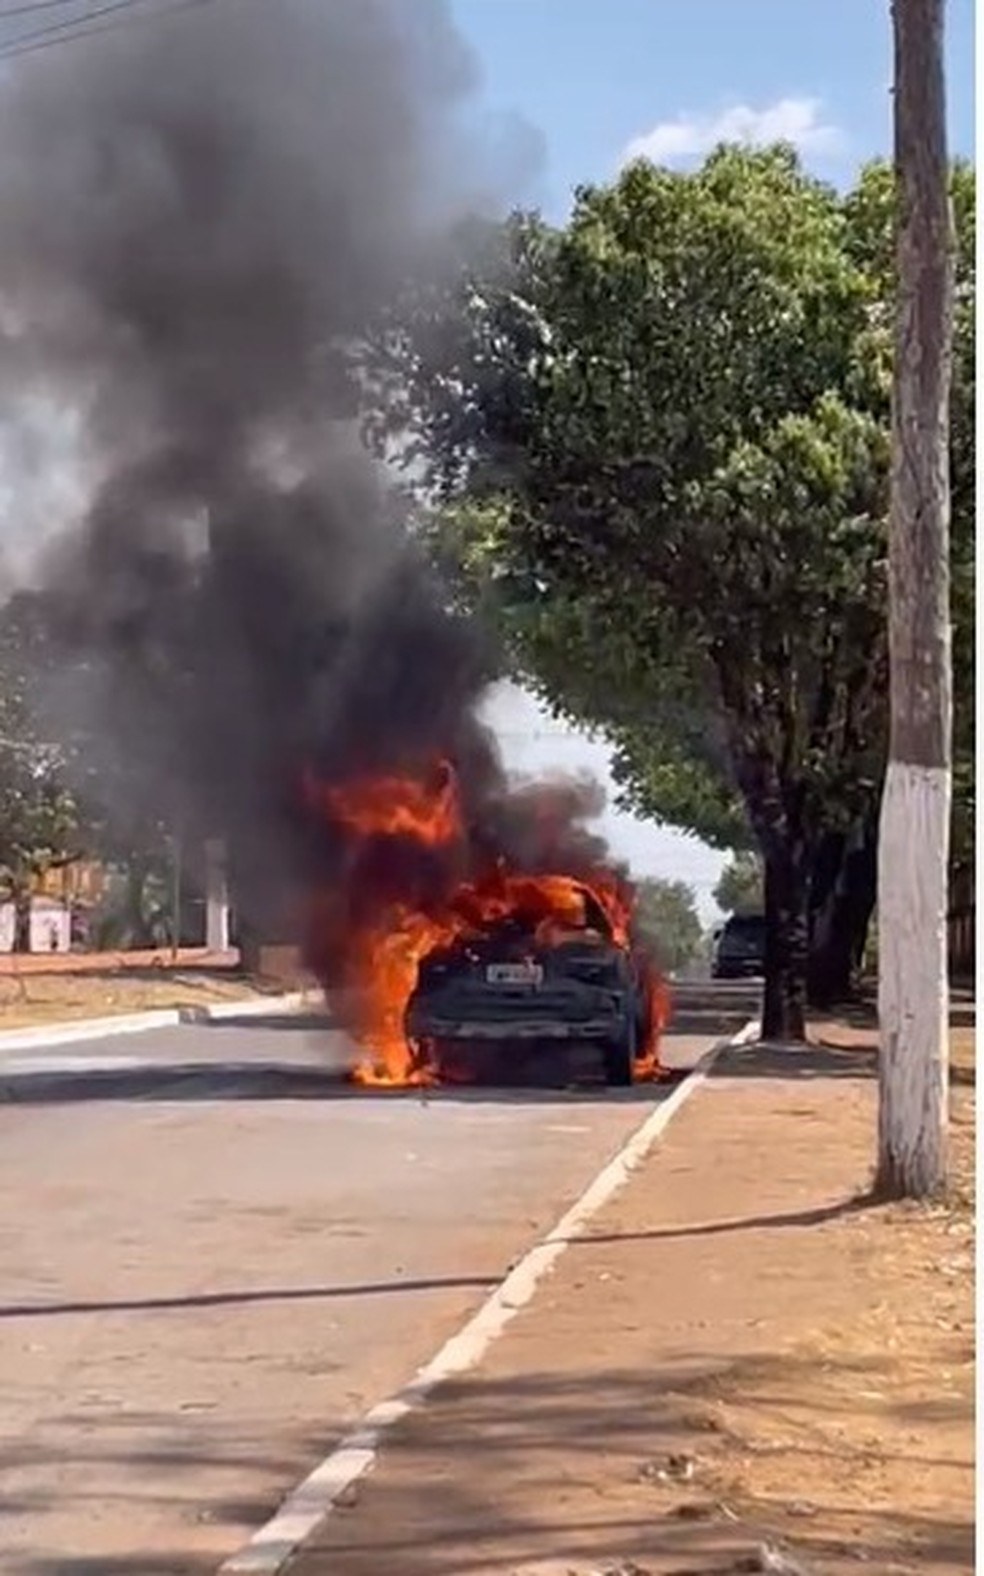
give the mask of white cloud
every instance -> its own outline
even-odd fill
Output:
[[[680,115],[674,119],[659,123],[649,131],[631,140],[620,155],[619,165],[645,157],[657,164],[673,164],[701,157],[723,141],[762,146],[782,140],[791,143],[805,155],[835,153],[843,146],[844,138],[840,128],[823,119],[821,101],[814,98],[788,97],[759,109],[737,103],[710,115]]]

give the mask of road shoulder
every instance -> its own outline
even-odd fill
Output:
[[[26,1048],[79,1042],[176,1026],[181,1023],[216,1022],[294,1010],[321,1000],[321,993],[309,987],[284,993],[282,983],[230,972],[160,972],[148,975],[136,972],[112,971],[92,975],[52,974],[20,979],[0,978],[0,1054]]]
[[[625,1190],[571,1249],[474,1375],[448,1385],[390,1437],[376,1470],[325,1523],[291,1571],[293,1576],[364,1576],[399,1567],[402,1576],[585,1576],[602,1571],[698,1576],[754,1569],[762,1547],[789,1551],[806,1573],[841,1576],[859,1569],[953,1576],[973,1569],[973,1220],[967,1205],[929,1210],[872,1207],[863,1201],[872,1159],[876,1093],[870,1036],[847,1034],[807,1053],[729,1053]],[[961,1168],[972,1144],[972,1091],[955,1090],[955,1146]]]

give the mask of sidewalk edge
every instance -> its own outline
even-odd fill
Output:
[[[0,1032],[0,1051],[60,1045],[154,1029],[176,1027],[180,1021],[179,1009],[174,1008],[151,1010],[137,1013],[112,1015],[100,1018],[55,1021]]]
[[[204,1022],[243,1018],[296,1010],[322,999],[319,992],[298,991],[283,995],[252,998],[198,1006],[156,1009],[133,1013],[123,1013],[88,1019],[64,1020],[0,1031],[0,1054],[4,1051],[61,1045]]]
[[[262,996],[199,1006],[182,1007],[177,1010],[183,1023],[232,1020],[291,1011],[323,1002],[324,996],[319,989],[299,990],[276,996]]]
[[[435,1387],[476,1367],[516,1314],[530,1303],[541,1279],[605,1204],[626,1184],[673,1118],[708,1077],[718,1056],[729,1048],[751,1042],[759,1034],[759,1021],[754,1018],[734,1035],[715,1044],[665,1100],[651,1112],[548,1233],[533,1244],[465,1324],[409,1382],[388,1399],[372,1407],[363,1418],[285,1499],[269,1520],[243,1546],[220,1565],[215,1576],[279,1576],[315,1530],[330,1515],[340,1497],[373,1468],[385,1436],[393,1426],[421,1407]]]

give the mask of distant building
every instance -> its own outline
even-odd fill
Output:
[[[50,898],[69,904],[91,905],[97,903],[104,894],[107,882],[107,872],[104,866],[95,861],[79,859],[61,865],[52,867],[36,876],[32,884],[32,892],[40,897]]]
[[[29,927],[29,952],[34,953],[68,953],[71,945],[71,914],[67,903],[42,896],[36,896],[31,899]]]
[[[56,899],[36,896],[31,899],[28,927],[28,950],[32,953],[67,953],[71,947],[71,911],[68,905]],[[0,903],[0,953],[12,953],[15,949],[17,933],[16,905],[9,899]]]
[[[99,902],[105,890],[108,872],[97,862],[79,859],[36,874],[31,883],[31,911],[28,929],[28,950],[32,953],[69,952],[73,937],[73,915],[91,908]],[[16,907],[9,894],[0,893],[0,953],[9,954],[15,950],[17,937]]]

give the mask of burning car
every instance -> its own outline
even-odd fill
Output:
[[[492,1047],[501,1053],[500,1062],[524,1057],[548,1044],[596,1048],[609,1085],[631,1085],[638,1059],[649,1038],[652,1010],[646,964],[617,939],[605,908],[588,888],[572,881],[563,918],[535,924],[520,910],[507,915],[483,935],[464,934],[422,959],[405,1014],[406,1038],[430,1064],[440,1068],[459,1057]]]
[[[345,883],[311,908],[309,956],[360,1055],[351,1075],[359,1084],[401,1086],[479,1078],[491,1060],[496,1076],[520,1072],[544,1047],[595,1052],[609,1084],[622,1085],[657,1072],[660,1037],[669,1015],[669,996],[661,976],[631,942],[634,891],[617,868],[603,858],[604,844],[576,831],[573,792],[548,786],[507,800],[505,806],[527,836],[513,840],[525,857],[510,857],[508,834],[478,837],[464,814],[458,775],[449,765],[414,776],[369,778],[336,785],[307,784],[308,802],[343,836],[351,863]]]

